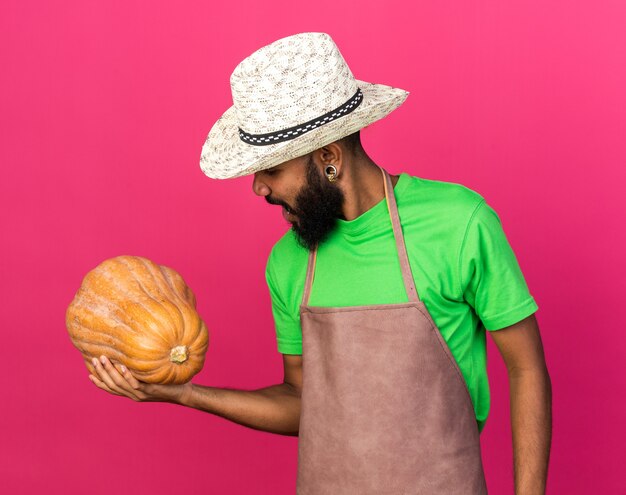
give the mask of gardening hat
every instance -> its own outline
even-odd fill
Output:
[[[306,32],[293,35],[280,39],[257,50],[237,65],[230,77],[233,105],[224,112],[211,129],[202,148],[200,167],[209,178],[226,179],[248,175],[309,153],[355,132],[384,117],[401,105],[408,96],[408,91],[382,84],[376,84],[355,79],[352,73],[331,37],[325,33]]]

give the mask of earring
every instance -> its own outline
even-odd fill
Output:
[[[325,172],[327,177],[330,182],[335,182],[337,179],[337,170],[335,166],[333,165],[329,165],[325,168]],[[332,169],[331,173],[328,169]]]

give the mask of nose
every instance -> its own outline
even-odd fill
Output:
[[[267,196],[272,192],[265,182],[262,180],[260,172],[255,172],[252,187],[254,193],[260,196]]]

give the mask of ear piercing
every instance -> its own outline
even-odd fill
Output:
[[[325,167],[325,173],[327,177],[330,182],[335,182],[337,179],[337,175],[338,175],[336,167],[333,165],[329,165]]]

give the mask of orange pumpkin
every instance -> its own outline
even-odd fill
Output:
[[[158,265],[145,258],[134,256],[119,256],[104,261],[85,276],[79,289],[66,311],[66,326],[73,344],[81,351],[87,367],[92,374],[97,375],[91,361],[93,357],[104,355],[114,362],[125,365],[137,379],[148,383],[175,384],[186,383],[202,369],[208,345],[208,330],[197,312],[195,296],[179,274],[170,268]]]

